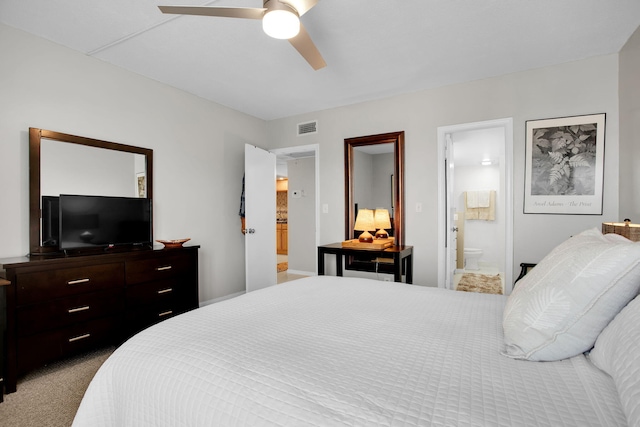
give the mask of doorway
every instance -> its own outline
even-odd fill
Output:
[[[277,244],[277,283],[282,283],[303,277],[315,275],[317,270],[317,261],[316,250],[319,240],[319,219],[318,215],[319,197],[319,169],[318,144],[271,150],[276,156],[276,171],[277,181],[287,181],[286,193],[282,186],[276,195],[277,201],[277,226],[276,234],[280,240]]]
[[[438,128],[439,170],[439,206],[444,207],[438,212],[439,237],[439,270],[439,286],[448,289],[456,289],[458,281],[463,275],[472,277],[495,278],[502,293],[509,294],[512,288],[513,268],[513,238],[512,147],[513,139],[512,118],[442,127]]]

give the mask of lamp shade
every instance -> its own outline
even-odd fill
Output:
[[[300,21],[296,12],[287,5],[278,1],[272,1],[263,17],[262,23],[264,32],[271,37],[278,39],[289,39],[294,37],[300,32]]]
[[[376,238],[388,238],[388,233],[384,230],[392,228],[391,227],[389,211],[386,209],[379,208],[375,210],[374,217],[374,221],[375,229],[378,230],[375,235]]]
[[[374,211],[370,209],[360,209],[357,214],[356,221],[354,226],[354,230],[363,231],[359,238],[359,242],[365,242],[370,243],[373,241],[373,237],[368,231],[376,229],[374,219]]]

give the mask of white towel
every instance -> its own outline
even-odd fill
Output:
[[[468,209],[473,208],[477,208],[478,206],[478,192],[476,191],[467,191],[466,194],[466,206]]]
[[[477,191],[477,207],[483,208],[487,208],[490,207],[490,199],[491,191],[487,190],[482,190],[484,191]]]

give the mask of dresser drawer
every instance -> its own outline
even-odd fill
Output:
[[[175,301],[184,299],[185,292],[181,283],[180,278],[160,280],[128,286],[126,292],[128,308],[135,308],[139,306],[155,304],[162,301]]]
[[[159,280],[183,275],[193,273],[193,259],[189,253],[184,252],[166,256],[149,259],[128,261],[126,263],[126,280],[127,284],[143,283],[143,282]]]
[[[172,317],[190,310],[192,308],[187,306],[184,302],[178,301],[158,301],[153,304],[148,304],[138,307],[134,310],[129,310],[127,313],[126,322],[129,329],[129,334],[132,335],[152,325]]]
[[[71,326],[20,338],[17,341],[17,349],[20,356],[19,373],[21,374],[46,363],[63,357],[86,351],[99,345],[116,344],[121,340],[118,334],[122,326],[120,318],[116,316],[110,316],[104,318],[96,319],[86,322],[80,322]]]
[[[55,299],[47,302],[19,307],[16,311],[16,317],[20,328],[17,334],[24,336],[60,327],[68,326],[75,323],[119,313],[124,309],[124,288],[119,288],[81,294],[64,298]]]
[[[47,301],[53,299],[87,292],[91,292],[104,289],[124,286],[124,263],[114,263],[112,264],[103,264],[73,268],[66,268],[19,274],[16,279],[17,289],[17,305],[24,305]]]

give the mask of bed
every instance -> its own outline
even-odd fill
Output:
[[[504,326],[512,296],[480,294],[357,278],[318,276],[285,283],[191,311],[148,328],[120,346],[102,366],[88,388],[75,419],[73,426],[276,426],[382,425],[396,426],[635,426],[636,385],[624,396],[616,376],[620,366],[609,353],[633,352],[615,335],[632,323],[640,324],[640,301],[623,309],[627,301],[614,310],[631,312],[603,344],[598,366],[584,353],[554,361],[535,361],[509,353]],[[525,277],[516,288],[535,285],[539,279],[534,274],[528,284]],[[629,369],[637,369],[637,361],[632,358]],[[545,269],[543,261],[531,273]]]

